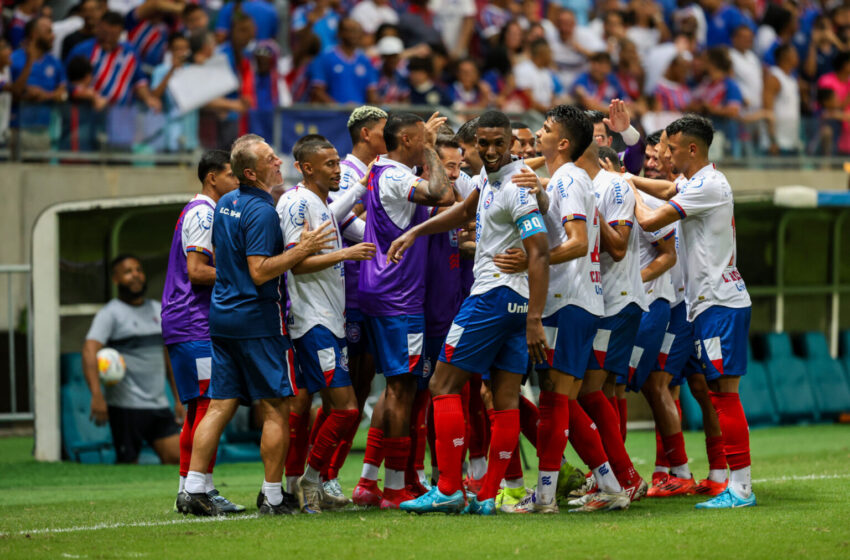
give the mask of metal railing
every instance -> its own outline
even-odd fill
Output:
[[[0,265],[0,274],[5,274],[7,285],[6,300],[7,310],[8,336],[7,338],[8,348],[9,408],[9,412],[0,412],[0,422],[27,421],[32,421],[34,418],[32,398],[33,376],[33,366],[32,305],[31,284],[30,280],[31,264],[12,264],[10,265]],[[27,392],[28,396],[27,409],[31,412],[21,412],[17,396],[17,362],[15,336],[16,329],[15,312],[18,307],[14,299],[13,276],[23,274],[26,278],[26,284],[27,336]]]

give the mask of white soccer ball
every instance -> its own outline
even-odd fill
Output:
[[[111,386],[120,382],[124,377],[126,370],[126,365],[123,357],[119,352],[112,348],[103,348],[97,352],[97,364],[100,379],[104,385]]]

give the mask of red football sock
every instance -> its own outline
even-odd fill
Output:
[[[730,469],[734,471],[751,466],[748,425],[738,393],[732,393],[710,392],[710,397],[718,416],[724,442],[726,459]]]
[[[597,429],[577,400],[569,400],[569,428],[570,432],[569,441],[581,459],[591,470],[596,468],[608,461],[600,436]]]
[[[623,486],[629,486],[639,478],[634,468],[628,454],[625,449],[620,430],[618,415],[610,402],[601,391],[595,391],[579,398],[581,405],[587,412],[597,426],[605,451],[615,475]]]
[[[327,471],[324,475],[326,480],[332,480],[338,478],[340,470],[344,464],[352,446],[353,440],[356,435],[363,414],[359,413],[353,420],[350,427],[344,435],[337,448],[329,464]]]
[[[462,485],[461,472],[465,434],[464,418],[461,397],[457,394],[434,396],[432,400],[434,411],[434,423],[436,439],[436,451],[439,473],[438,488],[442,494],[449,496],[460,490]]]
[[[383,461],[384,457],[383,443],[384,437],[383,430],[376,428],[370,427],[367,436],[367,443],[363,462],[379,467]]]
[[[520,422],[521,432],[532,445],[536,448],[537,446],[538,424],[540,420],[540,415],[538,407],[531,401],[520,394],[519,400]]]
[[[568,441],[569,421],[569,396],[541,390],[539,404],[540,420],[538,426],[538,440],[537,454],[539,461],[539,470],[546,471],[559,471],[561,462]]]
[[[436,441],[436,435],[434,427],[434,412],[433,401],[429,405],[427,416],[427,431],[428,447],[430,451],[430,456],[432,468],[432,472],[437,466]]]
[[[385,456],[385,468],[397,471],[405,471],[410,451],[411,438],[408,436],[403,437],[391,438],[384,438],[383,445]]]
[[[515,480],[524,478],[524,476],[521,459],[521,454],[518,440],[517,445],[513,451],[511,458],[505,470],[504,477],[505,480]]]
[[[304,415],[300,415],[291,412],[289,418],[290,440],[290,445],[286,459],[285,468],[286,476],[300,476],[304,474],[305,465],[308,451],[308,433],[309,411],[305,411]]]
[[[672,466],[678,466],[686,464],[688,461],[685,449],[685,444],[682,432],[677,433],[670,436],[662,437],[664,447],[668,462]]]
[[[666,467],[669,469],[670,465],[667,459],[661,433],[656,425],[655,431],[656,447],[656,454],[655,467]]]
[[[677,409],[680,422],[682,421],[683,416],[681,403],[680,399],[677,399],[674,401]]]
[[[476,458],[486,457],[488,447],[489,431],[489,419],[482,399],[480,395],[480,390],[482,381],[480,375],[473,374],[470,378],[470,392],[469,415],[470,432],[469,445],[469,459]]]
[[[619,408],[616,395],[612,395],[612,396],[607,398],[612,407],[616,415],[618,426],[620,421]]]
[[[430,405],[430,392],[426,390],[417,393],[413,406],[411,416],[411,455],[410,466],[415,470],[424,470],[424,463],[425,449],[427,441],[427,425],[426,421]]]
[[[337,447],[350,430],[350,426],[354,423],[359,413],[357,409],[347,410],[339,410],[333,409],[325,418],[310,451],[308,461],[310,467],[321,473],[330,462]]]
[[[190,464],[194,433],[194,419],[196,404],[196,399],[189,401],[186,407],[186,415],[184,419],[184,423],[180,433],[179,444],[179,476],[186,477],[188,473]]]
[[[624,443],[627,435],[628,405],[627,400],[624,398],[618,398],[617,403],[619,418],[621,435]]]
[[[491,436],[491,442],[488,460],[488,468],[482,484],[482,488],[477,496],[479,500],[495,498],[502,480],[505,476],[506,469],[517,447],[520,430],[519,409],[509,409],[494,412],[493,419],[493,428]]]
[[[317,437],[327,416],[324,411],[324,407],[320,407],[314,421],[311,431],[309,435],[309,444],[310,446],[314,445]]]
[[[460,475],[462,480],[463,480],[465,473],[463,470],[463,463],[466,459],[469,445],[471,429],[469,419],[470,387],[470,383],[466,382],[461,391],[461,404],[464,417],[464,442],[462,454],[461,471]]]
[[[707,436],[705,439],[706,449],[709,465],[709,469],[714,470],[725,470],[727,465],[723,436]]]

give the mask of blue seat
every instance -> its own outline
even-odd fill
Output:
[[[763,363],[753,359],[752,352],[748,346],[748,353],[747,374],[741,378],[739,389],[740,398],[748,421],[750,425],[762,425],[775,424],[779,422],[779,416],[777,412],[767,372]]]
[[[91,395],[87,385],[77,383],[69,383],[60,388],[63,447],[67,456],[71,460],[83,463],[105,463],[110,457],[114,463],[114,454],[109,426],[97,426],[89,419]]]
[[[811,387],[807,370],[804,360],[793,354],[790,339],[786,333],[770,333],[765,336],[766,356],[765,366],[773,393],[778,414],[783,421],[819,420],[819,414]]]
[[[840,333],[839,342],[839,360],[843,367],[846,380],[850,383],[850,330],[845,330]]]
[[[808,373],[817,406],[822,416],[835,416],[843,412],[850,412],[850,389],[841,364],[830,356],[825,336],[820,332],[810,332],[804,334],[802,340]]]

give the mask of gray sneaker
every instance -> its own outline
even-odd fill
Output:
[[[322,485],[323,487],[324,498],[322,502],[322,509],[340,509],[345,507],[352,502],[343,493],[338,479],[333,479],[326,482]]]
[[[245,507],[241,505],[235,504],[220,494],[217,489],[214,489],[206,494],[216,506],[219,512],[223,514],[241,513],[245,511]]]
[[[322,504],[324,500],[324,494],[321,483],[310,482],[302,475],[297,481],[296,486],[296,490],[302,512],[312,514],[322,513]]]

